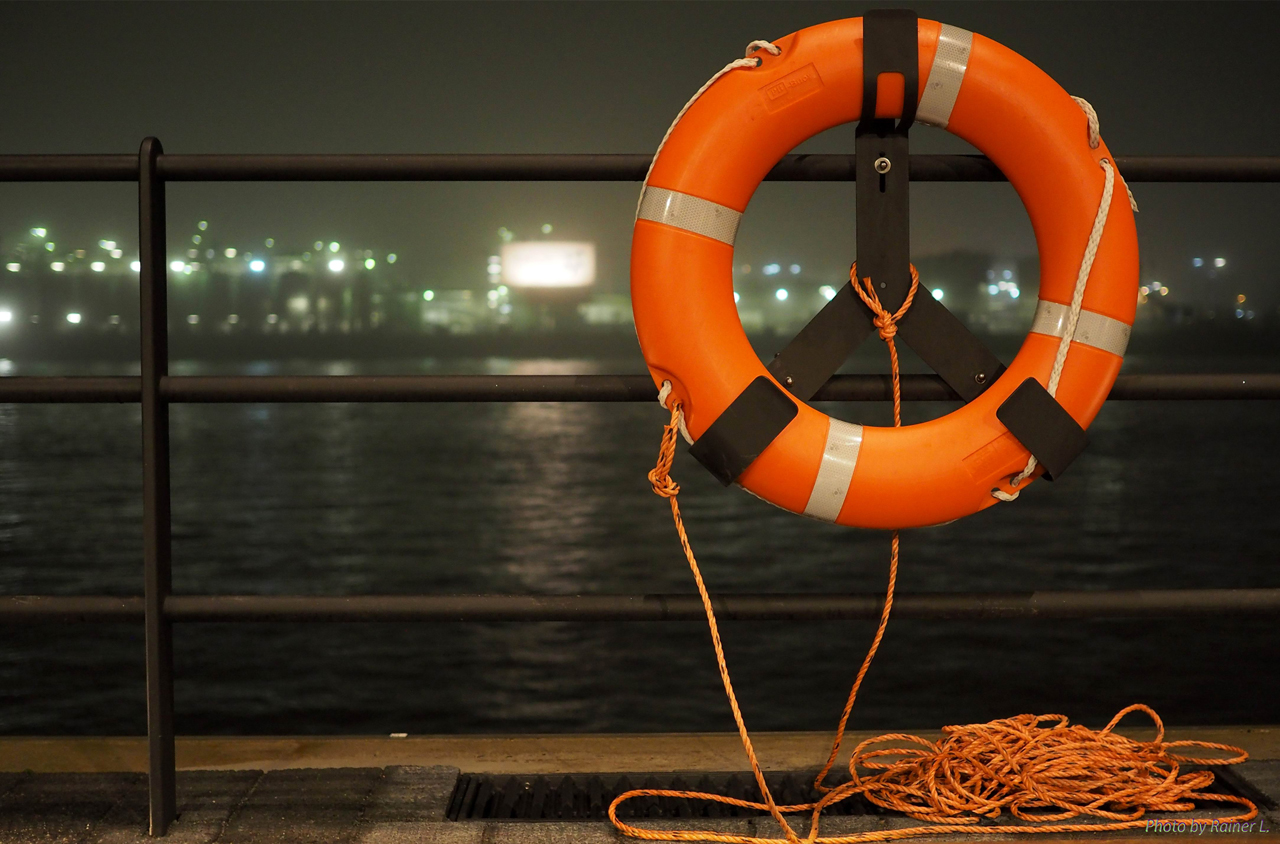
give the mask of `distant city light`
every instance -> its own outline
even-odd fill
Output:
[[[1237,309],[1235,312],[1235,316],[1239,319],[1244,317],[1244,311],[1241,309]]]
[[[1019,298],[1020,294],[1020,290],[1016,286],[1009,289],[1009,294],[1011,298],[1015,299]]]
[[[249,267],[252,272],[263,272],[266,267],[265,261],[259,259],[255,259],[249,263]]]
[[[199,323],[199,316],[195,314],[189,314],[186,319],[188,324],[195,325]]]
[[[57,246],[53,242],[46,242],[45,247],[46,251],[53,252]]]
[[[30,234],[34,237],[39,238],[43,238],[47,236],[47,229],[43,227],[38,227],[30,229]]]
[[[224,250],[224,254],[226,258],[235,258],[237,254],[237,250],[233,247],[229,247]]]
[[[268,238],[263,242],[267,248],[273,248],[275,244],[274,238]]]
[[[740,294],[736,291],[734,291],[734,300],[735,304],[739,302],[740,300]]]
[[[12,322],[13,316],[12,312],[6,309],[4,310],[0,310],[0,324],[7,324]]]
[[[945,294],[943,289],[938,288],[932,290],[932,296],[935,300],[939,301],[943,300]]]
[[[428,302],[433,300],[435,298],[435,294],[433,290],[428,289],[423,292],[423,300]]]
[[[545,288],[584,287],[595,282],[596,264],[594,244],[585,242],[522,241],[504,244],[501,254],[502,280],[513,287],[536,287]]]
[[[71,324],[79,324],[82,318],[80,313],[74,312],[70,312],[65,317],[66,321]]]
[[[819,288],[819,293],[828,301],[832,300],[835,296],[837,292],[835,288],[829,285],[824,285]]]
[[[117,245],[115,241],[100,240],[98,245],[102,249],[110,251],[115,249]]]
[[[999,287],[995,284],[989,284],[987,287],[987,291],[989,295],[996,295],[999,291]]]
[[[101,272],[105,271],[106,267],[105,263],[100,261],[95,261],[90,264],[90,267],[93,272],[101,273]]]
[[[195,266],[191,264],[184,265],[183,272],[184,274],[189,275],[195,270]]]
[[[330,252],[334,253],[338,252],[340,248],[340,243],[336,242],[330,242],[328,247]]]
[[[187,257],[191,259],[197,258],[199,254],[198,250],[194,249],[189,249],[186,253]]]
[[[324,247],[323,241],[316,241],[314,244],[314,249],[317,251],[322,251]]]
[[[328,262],[328,269],[332,272],[337,273],[342,271],[345,266],[345,262],[341,259],[333,259]]]
[[[506,227],[501,227],[498,231],[499,238],[505,243],[510,242],[514,239],[514,233]]]
[[[175,260],[170,263],[170,269],[174,272],[182,272],[185,267],[185,263],[179,260]]]
[[[1149,287],[1144,285],[1145,286],[1140,287],[1140,291],[1141,295],[1145,296],[1149,295],[1151,291]]]
[[[1225,267],[1226,263],[1226,258],[1219,257],[1214,259],[1214,266],[1218,268]]]
[[[541,232],[545,235],[551,234],[553,230],[552,225],[548,223],[541,225]]]
[[[739,270],[744,274],[750,274],[752,270],[752,266],[749,264],[743,264]]]
[[[1012,278],[1012,271],[1005,269],[1002,274],[1003,279],[1008,280]]]
[[[123,252],[121,249],[116,248],[111,250],[110,255],[113,259],[118,259],[122,258]]]
[[[1149,286],[1151,290],[1160,290],[1162,286],[1161,282],[1157,281],[1152,281]]]
[[[273,314],[268,314],[266,320],[268,323],[273,325],[277,323],[279,318],[277,314],[271,313]]]
[[[65,268],[65,264],[62,262],[53,262],[50,266],[51,270],[55,272],[62,272]]]
[[[1246,295],[1242,293],[1237,295],[1236,299],[1237,303],[1242,304],[1246,302]]]
[[[118,325],[121,323],[121,319],[119,315],[111,315],[108,320],[109,323],[113,325]]]
[[[140,272],[141,268],[141,262],[136,260],[130,263],[130,269],[134,272]]]
[[[798,275],[801,271],[801,266],[798,264],[790,264],[789,270],[792,275]]]
[[[6,270],[12,273],[18,273],[21,269],[21,264],[17,262],[13,262],[6,264]]]
[[[1197,257],[1192,259],[1193,266],[1198,268],[1203,266],[1204,262],[1202,258]]]
[[[391,264],[395,263],[397,259],[397,255],[394,253],[389,253],[386,259],[387,263]]]
[[[786,301],[788,297],[788,291],[784,288],[778,288],[775,292],[775,298],[779,301]]]
[[[232,314],[228,315],[227,320],[228,323],[233,325],[238,324],[239,320],[238,314]]]
[[[370,270],[374,269],[376,265],[375,259],[371,258],[367,258],[364,262],[365,269]]]
[[[197,228],[201,231],[205,231],[208,226],[208,222],[203,220],[198,223]]]
[[[781,269],[780,265],[776,263],[763,265],[762,271],[764,274],[769,276],[776,275]]]
[[[506,296],[509,292],[508,286],[504,285],[498,285],[497,290],[498,294],[502,296]]]
[[[1160,295],[1163,296],[1168,295],[1169,290],[1167,286],[1165,286],[1160,288]]]

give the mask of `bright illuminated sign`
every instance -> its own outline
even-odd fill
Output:
[[[507,243],[501,248],[502,280],[513,287],[534,288],[551,288],[580,287],[592,284],[595,279],[595,251],[593,243],[575,242],[528,241]]]

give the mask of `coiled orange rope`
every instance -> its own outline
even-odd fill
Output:
[[[655,493],[669,500],[673,519],[705,611],[722,683],[763,802],[744,801],[710,793],[643,788],[621,794],[609,805],[609,819],[622,834],[649,841],[710,841],[728,844],[856,844],[941,834],[1067,833],[1113,831],[1144,827],[1147,811],[1188,812],[1196,799],[1239,804],[1248,810],[1235,816],[1196,821],[1203,824],[1246,822],[1257,816],[1257,807],[1244,797],[1204,792],[1215,780],[1211,771],[1181,772],[1181,765],[1231,765],[1248,759],[1246,751],[1229,745],[1194,741],[1164,742],[1164,725],[1153,709],[1138,703],[1123,709],[1100,732],[1071,724],[1061,715],[1023,715],[982,724],[943,727],[943,738],[934,742],[909,734],[887,734],[861,742],[849,760],[850,781],[833,788],[823,783],[837,759],[856,696],[885,633],[892,605],[898,565],[899,534],[893,531],[888,587],[879,625],[847,698],[827,761],[814,783],[822,796],[816,803],[777,805],[766,782],[735,695],[711,601],[685,530],[677,500],[679,486],[670,476],[681,418],[681,404],[674,400],[655,468],[647,475]],[[617,807],[628,799],[650,796],[706,800],[766,812],[780,825],[784,839],[688,830],[652,830],[631,825],[618,819]],[[874,804],[926,822],[930,825],[819,838],[819,819],[824,807],[858,794]],[[918,288],[918,273],[911,267],[912,284],[904,304],[892,314],[881,305],[869,278],[857,279],[856,264],[850,269],[854,288],[875,315],[874,322],[891,358],[895,428],[901,425],[899,366],[895,344],[896,324],[910,306]],[[1158,729],[1154,741],[1133,741],[1112,731],[1133,710],[1148,714]],[[811,813],[810,829],[802,839],[784,816],[803,812]],[[1169,751],[1181,748],[1223,752],[1227,757],[1185,756]],[[978,824],[1006,813],[1031,825]],[[1087,822],[1061,823],[1084,817],[1100,819]]]

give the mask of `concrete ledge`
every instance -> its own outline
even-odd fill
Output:
[[[448,766],[469,772],[501,774],[650,771],[713,772],[739,770],[746,765],[737,733],[683,733],[667,734],[508,735],[376,737],[180,737],[177,741],[177,763],[180,770],[277,770],[293,768],[382,768],[396,766]],[[147,740],[142,737],[0,737],[0,772],[146,772]],[[806,770],[826,759],[832,734],[824,732],[759,733],[751,736],[763,765],[768,770]],[[1173,728],[1167,732],[1170,739],[1195,739],[1242,746],[1254,760],[1280,760],[1280,726]],[[849,748],[879,732],[850,732],[844,747]],[[1121,731],[1135,738],[1152,738],[1151,730]],[[924,737],[937,737],[937,731],[918,731]]]

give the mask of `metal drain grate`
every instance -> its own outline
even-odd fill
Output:
[[[609,804],[618,795],[634,788],[704,791],[745,800],[760,800],[758,789],[751,774],[660,773],[656,774],[578,774],[539,776],[464,774],[460,774],[446,814],[449,820],[502,820],[525,821],[554,820],[605,820]],[[629,801],[618,810],[619,818],[722,818],[758,816],[756,811],[717,803],[676,798],[649,797]],[[814,773],[778,772],[765,776],[775,798],[781,805],[808,802],[818,799],[812,787]],[[851,798],[828,810],[829,815],[881,814],[883,810],[859,798]]]
[[[503,820],[508,821],[605,820],[609,805],[618,794],[637,788],[701,791],[747,800],[760,800],[757,787],[751,774],[656,773],[648,774],[485,775],[461,773],[449,803],[447,818],[452,821],[481,820]],[[723,804],[677,798],[649,797],[628,801],[617,813],[623,819],[658,818],[725,818],[758,816],[759,812]],[[815,772],[776,772],[765,775],[770,788],[779,804],[793,804],[816,801],[817,795],[812,786]],[[1215,769],[1216,781],[1208,791],[1246,796],[1263,808],[1274,808],[1274,802],[1228,768]],[[826,810],[826,815],[869,815],[890,814],[860,797],[852,797]]]

